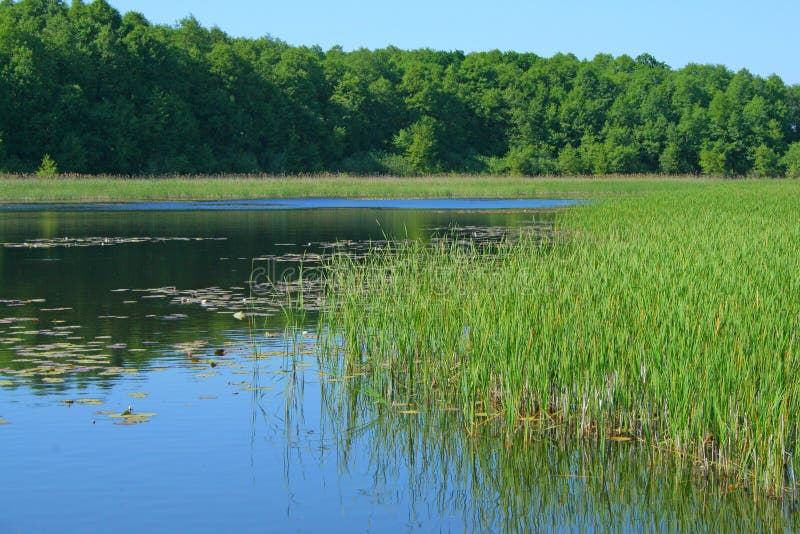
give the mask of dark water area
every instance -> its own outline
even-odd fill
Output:
[[[564,442],[548,436],[512,441],[492,434],[468,436],[454,417],[380,411],[359,390],[358,381],[327,376],[314,355],[316,334],[313,309],[303,325],[289,321],[278,299],[260,289],[342,247],[359,254],[388,240],[425,239],[457,227],[459,239],[493,240],[514,228],[546,229],[554,223],[554,211],[487,204],[475,207],[317,206],[312,209],[71,209],[5,210],[0,212],[0,532],[210,532],[229,531],[291,532],[714,531],[794,531],[797,518],[782,504],[702,482],[667,454],[661,460],[630,444],[595,445]]]

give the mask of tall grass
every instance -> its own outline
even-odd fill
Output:
[[[796,490],[793,468],[800,394],[800,184],[786,181],[716,183],[664,190],[571,208],[557,219],[555,235],[548,245],[529,240],[508,244],[490,254],[476,248],[414,244],[374,254],[365,264],[341,258],[333,262],[328,296],[331,306],[322,318],[328,364],[344,374],[365,373],[369,387],[389,404],[414,406],[423,410],[457,410],[467,433],[491,421],[509,436],[556,429],[563,437],[642,442],[693,460],[701,471],[719,468],[731,481],[777,495]]]
[[[401,198],[494,197],[542,198],[582,198],[590,195],[594,197],[621,194],[636,194],[657,189],[684,189],[711,185],[719,180],[697,178],[652,176],[593,178],[541,178],[474,176],[434,176],[411,178],[333,176],[250,177],[246,176],[138,178],[108,177],[75,177],[63,176],[55,178],[19,177],[10,176],[0,177],[0,202],[58,202],[189,200],[209,200],[306,197]]]
[[[402,408],[387,410],[374,405],[357,379],[322,383],[322,435],[342,437],[329,448],[340,470],[365,469],[377,486],[376,491],[389,492],[395,499],[407,499],[417,517],[453,518],[458,529],[467,532],[576,532],[593,531],[626,532],[792,532],[798,528],[796,514],[787,514],[782,506],[753,506],[744,492],[733,490],[712,476],[707,480],[693,479],[691,471],[683,468],[681,459],[668,453],[653,455],[650,449],[619,446],[595,447],[592,442],[574,440],[565,444],[545,439],[530,441],[520,431],[508,441],[487,427],[478,429],[478,436],[469,436],[460,429],[456,418],[444,414],[438,418],[404,412]]]

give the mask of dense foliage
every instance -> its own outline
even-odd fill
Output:
[[[334,171],[407,174],[457,171],[526,174],[629,173],[650,172],[772,176],[781,174],[800,175],[800,86],[786,86],[779,77],[760,78],[744,70],[734,73],[724,67],[692,64],[676,71],[646,54],[639,57],[600,55],[587,62],[568,54],[547,58],[512,52],[472,53],[390,49],[349,51],[291,46],[275,38],[232,38],[217,28],[205,29],[190,17],[171,27],[151,24],[139,13],[120,14],[104,0],[91,2],[50,0],[0,0],[0,170],[31,173],[39,169],[46,154],[61,172],[143,174],[155,173],[278,172]]]

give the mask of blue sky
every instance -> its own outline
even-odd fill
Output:
[[[357,1],[305,0],[286,1],[258,0],[195,1],[183,0],[108,0],[120,11],[140,11],[153,23],[172,24],[192,13],[205,27],[217,26],[233,36],[259,37],[268,34],[295,45],[320,45],[324,50],[338,44],[349,50],[362,47],[381,48],[391,44],[405,49],[428,47],[435,49],[473,51],[497,49],[530,52],[547,57],[559,52],[571,52],[582,58],[592,58],[597,52],[636,55],[646,51],[677,69],[690,62],[723,64],[734,70],[745,68],[764,77],[775,72],[787,83],[800,84],[800,61],[796,56],[800,0],[762,0],[758,2],[734,0],[638,0],[579,1],[575,0],[492,1],[454,0]]]

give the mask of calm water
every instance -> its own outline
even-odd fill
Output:
[[[297,199],[261,199],[206,201],[174,201],[78,204],[73,203],[49,204],[0,204],[0,209],[11,211],[147,211],[156,210],[160,211],[219,210],[227,211],[242,210],[270,210],[351,208],[382,209],[443,210],[494,210],[513,209],[517,210],[557,208],[572,205],[579,201],[569,200],[504,199],[358,199],[336,198],[301,198]]]
[[[313,310],[304,326],[287,331],[283,312],[266,289],[282,275],[334,249],[338,240],[357,253],[388,238],[427,238],[435,228],[461,227],[460,238],[492,239],[504,227],[551,225],[553,213],[479,201],[463,203],[354,206],[333,201],[310,204],[238,203],[140,205],[138,210],[73,206],[0,211],[0,423],[0,489],[0,532],[213,531],[318,532],[640,530],[683,531],[794,530],[795,514],[773,501],[755,506],[746,494],[712,491],[667,459],[653,463],[638,449],[623,445],[600,450],[543,438],[534,443],[508,443],[491,435],[467,438],[453,420],[377,412],[357,396],[356,383],[323,381],[313,355]],[[235,318],[239,311],[256,312],[251,321]],[[118,417],[129,408],[140,418]]]

